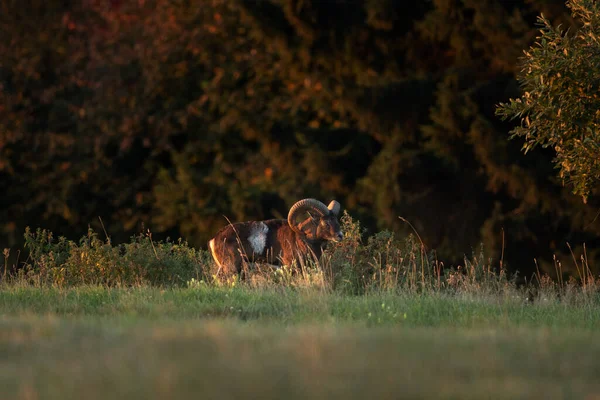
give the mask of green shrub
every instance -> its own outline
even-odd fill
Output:
[[[25,234],[25,246],[29,253],[29,257],[19,275],[37,285],[52,285],[67,286],[85,284],[113,286],[124,286],[148,284],[155,285],[184,285],[191,279],[206,279],[211,276],[212,263],[209,254],[205,251],[193,249],[181,239],[175,243],[168,240],[164,242],[154,242],[149,234],[142,234],[132,237],[129,243],[113,246],[109,239],[102,241],[93,230],[89,229],[87,234],[77,243],[61,237],[55,241],[51,232],[39,229],[34,232],[27,228]]]
[[[416,235],[411,234],[401,240],[391,231],[381,231],[363,240],[364,233],[361,229],[359,222],[354,220],[345,212],[341,219],[342,228],[345,233],[345,240],[326,252],[321,263],[331,288],[342,293],[361,294],[383,291],[421,292],[425,290],[473,291],[487,290],[495,292],[514,287],[514,282],[510,281],[503,269],[494,267],[493,260],[486,258],[482,247],[478,255],[474,253],[470,258],[465,257],[463,266],[446,266],[437,259],[434,251],[428,251]]]
[[[217,269],[208,251],[192,249],[185,241],[154,241],[150,232],[131,237],[128,243],[113,246],[109,239],[103,241],[92,229],[76,243],[61,237],[56,240],[51,232],[39,229],[34,232],[27,228],[24,236],[29,255],[16,279],[36,286],[66,286],[89,285],[112,286],[179,286],[193,288],[213,286],[233,287],[239,284],[249,287],[271,287],[298,290],[308,289],[351,295],[406,292],[410,293],[441,292],[461,295],[510,296],[551,298],[553,294],[565,298],[579,291],[577,282],[552,282],[547,276],[537,276],[538,290],[518,289],[514,280],[493,260],[486,256],[482,247],[469,256],[465,256],[463,265],[447,266],[437,259],[435,252],[427,250],[416,233],[402,238],[389,231],[382,231],[368,237],[358,222],[345,212],[340,220],[346,237],[342,242],[330,245],[319,262],[304,262],[294,268],[284,267],[277,269],[267,265],[255,265],[250,268],[246,281],[240,282],[237,276],[226,280],[215,275]],[[598,279],[590,275],[583,283],[584,291],[593,295],[597,290]]]

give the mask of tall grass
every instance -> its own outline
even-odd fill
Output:
[[[535,285],[517,285],[516,276],[509,275],[499,260],[494,260],[486,256],[483,248],[464,259],[463,265],[449,266],[437,259],[434,251],[427,250],[417,234],[400,238],[390,231],[383,231],[367,237],[359,222],[344,213],[341,220],[346,239],[339,244],[330,244],[319,261],[301,263],[297,268],[284,267],[275,269],[267,265],[255,265],[247,271],[246,278],[242,283],[237,277],[218,276],[218,269],[207,250],[191,248],[185,241],[154,241],[150,232],[133,236],[128,243],[116,245],[107,238],[103,240],[91,229],[77,243],[60,236],[57,240],[51,232],[41,229],[34,231],[27,228],[25,234],[25,246],[30,255],[12,276],[4,276],[4,280],[40,287],[71,287],[81,285],[99,285],[108,287],[139,286],[179,287],[212,287],[227,286],[307,288],[331,293],[361,295],[385,292],[394,293],[436,293],[504,297],[519,296],[524,299],[544,298],[583,299],[596,295],[599,280],[591,274],[585,257],[580,262],[573,256],[582,279],[553,280],[539,272],[534,278]],[[9,255],[5,249],[5,263]]]

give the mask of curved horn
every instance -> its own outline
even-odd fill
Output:
[[[329,213],[329,209],[321,202],[315,199],[309,198],[308,199],[304,199],[297,202],[291,207],[288,216],[288,223],[293,230],[297,232],[302,233],[298,228],[295,221],[296,217],[302,212],[306,210],[312,210],[323,216],[327,215]]]
[[[333,213],[333,215],[337,217],[339,214],[341,207],[340,203],[334,200],[332,200],[329,204],[327,208]]]

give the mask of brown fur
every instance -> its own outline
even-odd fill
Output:
[[[302,233],[298,233],[291,228],[286,220],[275,219],[271,220],[242,222],[228,225],[220,230],[209,243],[209,248],[222,273],[226,275],[238,274],[242,272],[244,262],[253,262],[266,263],[274,265],[290,265],[301,258],[319,260],[328,240],[339,240],[343,237],[338,220],[332,213],[323,217],[307,221],[302,224]],[[264,223],[268,228],[266,235],[266,241],[263,251],[256,254],[248,238],[259,223]]]

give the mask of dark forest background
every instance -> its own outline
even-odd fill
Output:
[[[398,216],[410,220],[428,247],[447,263],[460,263],[483,243],[485,254],[498,260],[504,250],[504,262],[511,270],[534,271],[536,257],[539,267],[553,274],[553,255],[570,259],[567,241],[579,257],[584,242],[592,268],[600,233],[598,192],[586,204],[555,176],[552,150],[539,148],[524,156],[519,139],[509,141],[508,131],[518,122],[503,122],[493,114],[498,103],[519,95],[519,59],[538,34],[536,19],[542,13],[555,24],[577,28],[562,0],[417,0],[79,0],[3,0],[0,4],[0,247],[21,247],[25,226],[43,227],[73,239],[86,233],[88,225],[101,232],[99,216],[114,243],[149,228],[156,237],[183,237],[199,248],[228,221],[285,217],[290,205],[301,198],[315,197],[327,202],[334,198],[371,233],[386,228],[404,236],[412,230]]]

